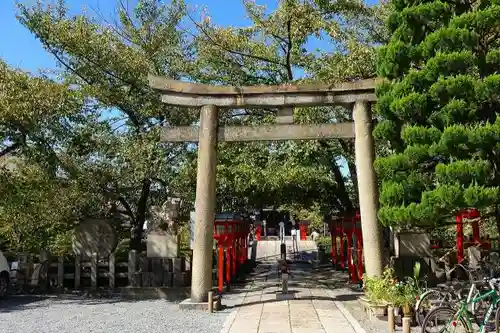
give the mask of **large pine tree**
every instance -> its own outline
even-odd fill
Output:
[[[379,75],[387,78],[387,82],[378,88],[377,116],[380,120],[373,133],[380,144],[389,144],[391,148],[390,155],[376,159],[376,168],[381,184],[379,217],[385,225],[433,225],[463,208],[476,207],[485,212],[497,212],[498,196],[500,181],[500,120],[498,116],[500,107],[500,1],[450,1],[392,0],[392,13],[387,21],[392,35],[390,42],[380,52],[378,66]]]

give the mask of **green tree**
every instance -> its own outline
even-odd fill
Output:
[[[377,116],[381,119],[374,132],[377,139],[382,144],[390,143],[391,149],[389,156],[379,157],[376,162],[376,168],[382,184],[380,199],[382,206],[378,215],[383,223],[389,225],[434,225],[458,210],[468,207],[497,211],[499,183],[499,141],[500,129],[498,89],[500,77],[497,73],[500,65],[500,56],[497,28],[500,16],[500,7],[495,1],[479,2],[458,2],[393,0],[391,4],[393,9],[387,22],[392,35],[389,43],[381,49],[378,67],[379,74],[388,80],[378,88]]]
[[[148,86],[147,75],[152,74],[178,79],[188,78],[196,82],[239,85],[278,84],[299,81],[329,82],[358,79],[374,75],[375,54],[373,45],[383,40],[384,31],[378,23],[384,15],[384,7],[367,7],[361,3],[339,2],[335,5],[311,1],[283,0],[275,12],[267,14],[263,8],[248,1],[244,3],[254,24],[248,28],[221,28],[213,25],[207,17],[199,22],[193,19],[196,27],[195,32],[179,29],[187,9],[181,1],[162,2],[155,0],[142,0],[130,11],[122,1],[117,1],[117,14],[111,17],[70,14],[62,0],[53,5],[19,5],[19,19],[56,59],[60,67],[57,80],[49,80],[66,104],[54,109],[70,113],[51,118],[41,117],[39,130],[32,132],[43,134],[43,146],[30,139],[20,153],[52,176],[51,183],[45,187],[47,191],[66,191],[64,179],[90,199],[74,207],[79,217],[117,214],[131,223],[131,248],[141,249],[142,230],[150,205],[159,203],[169,195],[181,196],[189,203],[194,203],[196,155],[195,145],[159,144],[161,126],[192,125],[197,121],[197,110],[183,109],[164,105],[157,94]],[[218,185],[219,208],[233,209],[241,207],[272,205],[302,205],[296,209],[308,209],[315,214],[351,210],[356,204],[356,180],[344,176],[341,171],[341,155],[346,161],[351,173],[354,177],[353,144],[346,139],[315,142],[221,144]],[[297,122],[331,122],[351,119],[350,112],[342,108],[297,109]],[[276,109],[262,110],[238,110],[222,114],[222,122],[233,124],[257,124],[274,121]],[[10,132],[4,136],[5,149],[18,149],[23,136],[12,123],[7,126]],[[327,39],[333,50],[320,52],[308,44],[311,39]],[[29,112],[38,109],[37,104],[19,104]],[[35,175],[32,183],[26,173],[25,184],[38,184]],[[22,196],[41,196],[35,191]],[[67,221],[67,215],[61,213],[61,221]],[[44,108],[50,110],[55,105],[49,104]],[[43,101],[41,90],[37,100]]]
[[[86,106],[81,92],[70,89],[69,84],[61,83],[44,75],[33,75],[11,68],[0,60],[0,131],[1,135],[0,170],[0,228],[4,247],[21,251],[39,250],[41,248],[48,248],[58,253],[67,249],[70,232],[75,223],[80,220],[89,207],[103,205],[96,196],[86,191],[77,176],[74,181],[68,181],[68,177],[75,174],[75,170],[66,152],[78,136],[78,127],[92,119],[92,108]]]
[[[163,145],[159,143],[160,127],[166,125],[189,125],[195,120],[194,112],[164,105],[154,91],[148,87],[147,74],[179,78],[185,63],[186,46],[181,31],[176,28],[185,10],[182,2],[172,1],[169,5],[152,0],[140,0],[132,11],[127,10],[123,2],[118,2],[116,17],[108,18],[103,17],[93,18],[88,15],[70,15],[63,1],[58,1],[56,5],[20,5],[19,19],[41,42],[44,46],[58,61],[64,81],[85,96],[87,105],[93,105],[95,119],[78,128],[79,134],[68,157],[80,176],[85,175],[96,192],[104,194],[116,202],[115,206],[124,214],[131,225],[131,247],[140,250],[143,226],[148,214],[148,205],[164,200],[170,190],[169,185],[177,167],[175,161],[185,150],[183,145]]]
[[[373,14],[382,12],[377,8],[355,2],[339,2],[333,5],[310,1],[287,0],[279,2],[278,8],[269,14],[265,8],[250,1],[244,1],[247,15],[253,22],[250,26],[242,28],[220,27],[212,23],[207,12],[198,20],[189,15],[198,30],[193,40],[196,56],[189,70],[192,79],[204,83],[235,85],[281,84],[295,82],[333,82],[370,77],[375,74],[375,53],[372,45],[377,42],[376,32],[382,31]],[[328,213],[334,211],[351,211],[356,204],[355,189],[356,185],[353,155],[353,142],[349,140],[325,140],[317,142],[288,142],[223,144],[219,159],[218,195],[222,205],[231,207],[231,198],[242,198],[236,206],[249,206],[257,208],[267,205],[300,205],[313,211],[318,204]],[[352,120],[351,112],[343,108],[296,108],[295,121],[301,123],[330,122]],[[253,109],[247,110],[228,111],[222,115],[225,124],[261,124],[275,121],[276,109]],[[341,171],[341,156],[346,160],[352,179],[344,177]],[[320,39],[330,50],[318,50],[312,45]]]

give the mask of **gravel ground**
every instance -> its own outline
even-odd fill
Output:
[[[176,303],[160,300],[131,301],[112,299],[95,299],[73,298],[69,299],[14,297],[0,302],[0,332],[13,333],[51,333],[55,332],[66,333],[143,333],[178,333],[218,333],[229,313],[221,312],[212,315],[201,311],[180,311]]]

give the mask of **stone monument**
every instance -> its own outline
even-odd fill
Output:
[[[85,258],[90,258],[93,253],[97,253],[98,257],[103,258],[107,257],[116,249],[117,243],[117,237],[115,229],[112,226],[111,221],[99,219],[87,219],[80,223],[74,230],[72,245],[74,253]]]
[[[180,200],[175,198],[169,198],[160,206],[153,206],[150,213],[151,217],[148,222],[146,243],[147,245],[147,258],[174,258],[179,257],[180,243],[180,236],[178,233],[178,220]]]

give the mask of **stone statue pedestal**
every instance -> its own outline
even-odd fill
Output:
[[[180,251],[180,235],[175,235],[167,232],[159,231],[153,231],[148,234],[146,242],[147,246],[147,258],[175,258],[179,257]]]

